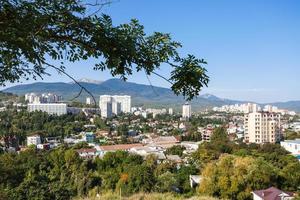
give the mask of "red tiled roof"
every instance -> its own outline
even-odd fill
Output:
[[[83,153],[96,152],[96,149],[95,148],[92,148],[88,149],[78,149],[77,152],[79,153]]]
[[[143,145],[139,143],[135,143],[133,144],[126,144],[114,145],[110,145],[100,146],[100,149],[104,151],[111,151],[124,150],[128,150],[134,147],[139,147],[143,146]]]

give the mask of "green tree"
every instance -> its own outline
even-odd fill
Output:
[[[155,190],[158,192],[171,192],[173,189],[173,187],[178,187],[177,181],[176,180],[176,176],[170,172],[165,172],[165,173],[158,176],[156,185],[155,186]]]
[[[183,154],[183,152],[186,148],[184,146],[176,145],[174,146],[173,146],[169,148],[166,149],[166,154],[173,155],[177,155],[181,157]]]
[[[176,95],[182,94],[189,100],[198,95],[202,87],[207,86],[209,79],[206,73],[206,69],[201,66],[207,63],[204,60],[195,58],[193,55],[189,55],[185,58],[181,58],[177,50],[182,45],[172,40],[169,34],[156,32],[151,35],[147,36],[142,25],[139,24],[137,20],[133,19],[130,23],[114,26],[111,17],[100,13],[94,14],[88,12],[102,6],[102,1],[93,8],[90,7],[91,4],[73,0],[69,1],[59,0],[55,1],[41,0],[26,1],[22,0],[11,1],[9,0],[3,0],[0,5],[0,36],[1,40],[0,47],[0,64],[1,68],[0,81],[2,85],[7,81],[15,82],[24,77],[28,79],[31,78],[41,77],[47,73],[47,68],[53,68],[64,74],[65,61],[74,62],[81,60],[96,59],[95,70],[109,70],[113,76],[119,76],[126,81],[128,75],[132,74],[134,70],[139,71],[144,70],[147,75],[154,74],[163,77],[154,71],[159,68],[162,63],[167,63],[173,68],[170,79],[164,78],[173,85],[171,87]],[[55,66],[48,61],[49,57],[51,61],[59,61],[61,65]],[[81,87],[88,92],[84,87]]]
[[[205,167],[201,175],[202,175],[203,180],[198,189],[199,193],[220,197],[226,199],[236,199],[240,200],[251,199],[251,191],[255,190],[264,189],[271,185],[275,186],[277,176],[275,167],[260,158],[256,159],[251,157],[240,157],[229,155],[224,155],[216,162],[212,162]]]

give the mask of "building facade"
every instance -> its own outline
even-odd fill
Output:
[[[291,153],[295,155],[300,155],[300,139],[297,139],[293,140],[285,140],[280,142],[281,146]]]
[[[169,108],[168,110],[168,114],[171,115],[173,115],[173,108]]]
[[[33,135],[31,136],[27,136],[27,146],[33,145],[37,146],[37,145],[41,144],[41,139],[39,135]]]
[[[183,103],[182,110],[182,117],[186,119],[190,118],[192,114],[191,111],[191,105],[189,103],[185,103],[184,105]]]
[[[259,144],[268,143],[275,143],[275,142],[280,140],[281,135],[280,118],[280,114],[268,112],[252,112],[254,113],[249,113],[244,115],[244,129],[245,137],[244,139],[246,143],[255,143]]]
[[[62,100],[62,96],[57,95],[52,93],[46,93],[40,94],[32,93],[28,93],[26,94],[25,95],[25,101],[28,101],[28,103],[56,103]]]
[[[28,106],[27,108],[29,112],[39,111],[46,112],[49,114],[61,115],[67,114],[67,106],[66,104],[56,103],[31,103],[33,104],[28,104]]]
[[[120,114],[121,113],[130,113],[131,109],[131,96],[125,95],[101,95],[100,98],[99,104],[101,112],[101,116],[105,118],[111,117],[111,116]]]
[[[86,99],[86,104],[89,105],[91,104],[91,99],[92,98],[88,97]]]

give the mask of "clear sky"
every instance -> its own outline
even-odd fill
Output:
[[[202,93],[210,93],[225,98],[263,102],[285,101],[292,100],[300,100],[300,0],[294,0],[168,0],[119,0],[101,10],[112,17],[114,24],[125,23],[132,18],[138,19],[145,27],[147,34],[156,31],[171,33],[174,39],[183,43],[183,48],[179,51],[184,55],[190,53],[205,59],[209,63],[206,67],[211,79],[208,88],[204,89]],[[78,79],[84,77],[99,80],[105,80],[112,77],[106,72],[92,71],[92,61],[83,63],[70,64],[67,71]],[[148,84],[148,81],[143,73],[132,75],[129,81]],[[50,77],[46,77],[44,81],[50,82],[59,81],[70,81],[66,78],[56,73]],[[150,77],[153,85],[169,87],[168,83],[156,77]],[[170,67],[162,65],[159,72],[167,77],[170,72]]]

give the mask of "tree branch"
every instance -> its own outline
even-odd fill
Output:
[[[95,109],[97,108],[97,104],[94,96],[90,91],[79,82],[74,78],[62,69],[46,62],[42,62],[46,65],[52,68],[53,68],[58,71],[69,77],[71,79],[80,87],[82,88],[80,89],[85,91],[93,98]],[[78,93],[81,94],[81,93],[82,92]]]
[[[154,86],[153,86],[151,81],[149,77],[146,72],[145,70],[145,74],[150,85],[152,89],[156,96],[159,96],[159,94],[155,91]]]
[[[170,80],[159,74],[153,71],[154,72],[150,72],[153,74],[167,81],[168,83],[173,84]]]

